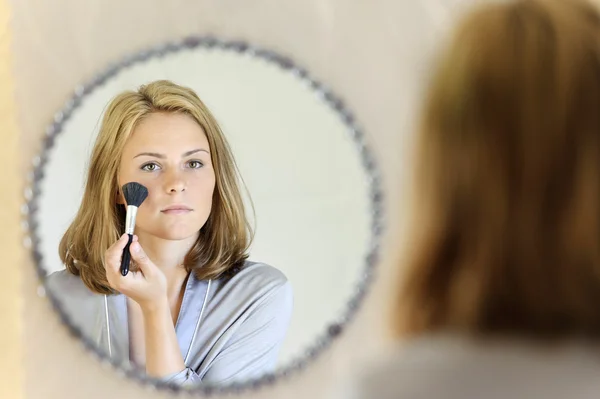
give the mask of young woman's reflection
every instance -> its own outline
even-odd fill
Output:
[[[151,377],[176,384],[237,382],[273,371],[280,346],[288,328],[292,309],[292,291],[286,277],[272,266],[247,261],[251,236],[238,183],[235,161],[215,118],[192,90],[166,81],[158,81],[141,87],[137,92],[125,92],[115,98],[106,111],[91,158],[88,177],[80,209],[60,243],[60,255],[67,269],[49,276],[48,285],[62,296],[67,312],[86,335],[119,362],[137,366]],[[124,235],[125,203],[120,187],[133,180],[149,188],[149,195],[139,208],[136,221],[136,236],[130,250],[134,265],[131,273],[124,277],[119,272],[120,258],[127,239]]]
[[[389,363],[369,373],[360,396],[367,398],[555,398],[600,397],[600,272],[600,15],[594,5],[584,1],[519,0],[480,5],[462,20],[434,75],[422,115],[416,182],[418,187],[411,251],[394,304],[396,338],[405,342]]]

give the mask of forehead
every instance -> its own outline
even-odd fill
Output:
[[[208,141],[205,133],[201,126],[189,115],[181,113],[170,113],[156,112],[148,115],[140,121],[134,129],[125,146],[124,151],[139,149],[141,147],[153,147],[152,150],[160,150],[164,151],[170,148],[177,148],[193,146],[208,149]]]

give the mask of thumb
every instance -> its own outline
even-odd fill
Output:
[[[137,241],[133,241],[130,247],[131,258],[133,259],[144,275],[148,275],[154,273],[155,266]]]

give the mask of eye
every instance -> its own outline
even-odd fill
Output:
[[[142,170],[150,172],[153,171],[157,170],[159,167],[156,163],[152,162],[153,163],[148,163],[143,165],[141,168]]]
[[[198,169],[202,167],[203,165],[204,164],[200,161],[196,160],[193,160],[188,162],[189,167],[193,169]]]

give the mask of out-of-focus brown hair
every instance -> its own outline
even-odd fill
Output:
[[[456,331],[477,335],[509,334],[554,337],[573,335],[600,336],[600,16],[595,5],[583,0],[515,0],[479,5],[461,20],[440,59],[426,96],[420,122],[416,170],[416,216],[410,232],[414,238],[396,299],[394,331],[399,336],[408,337],[428,332]]]

